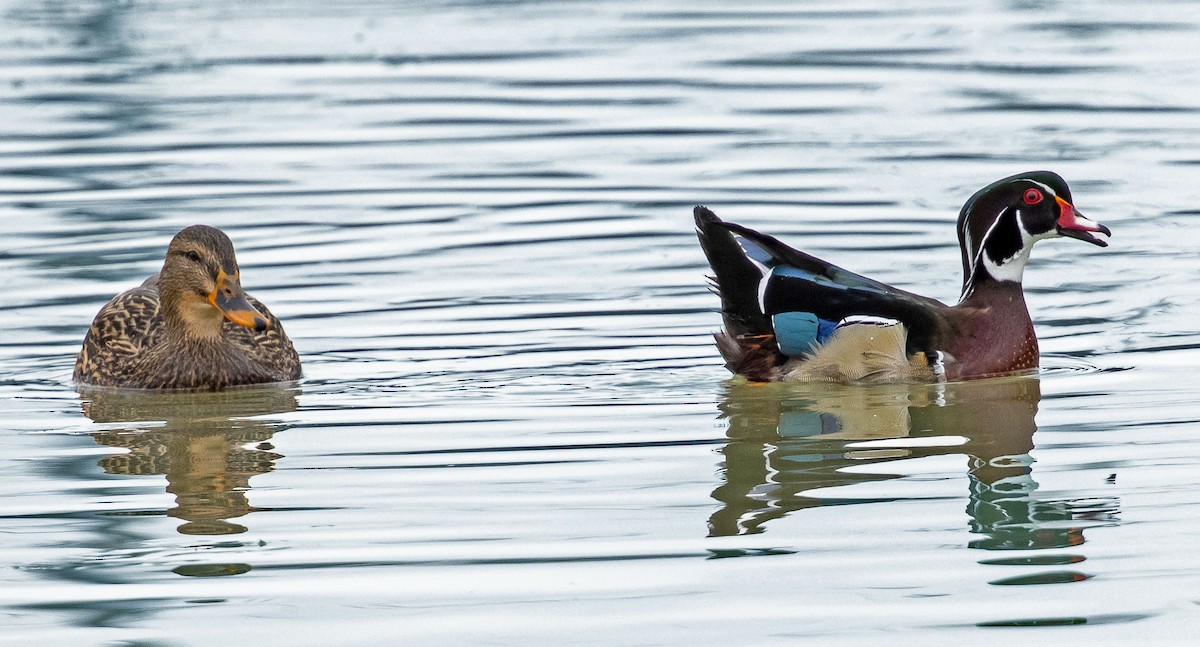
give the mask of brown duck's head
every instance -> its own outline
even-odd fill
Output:
[[[219,334],[222,317],[237,325],[259,331],[265,331],[271,324],[249,301],[240,284],[240,274],[232,242],[221,230],[203,225],[194,225],[181,230],[171,241],[159,279],[159,289],[166,317],[181,319],[188,333],[194,336],[215,336]]]
[[[1070,237],[1104,247],[1108,241],[1093,235],[1099,233],[1109,237],[1112,233],[1106,226],[1083,217],[1074,207],[1069,187],[1058,174],[1047,171],[1031,171],[1001,179],[976,192],[964,205],[958,218],[958,230],[964,273],[964,292],[977,283],[988,279],[1020,282],[1031,247],[1039,240],[1057,237]]]

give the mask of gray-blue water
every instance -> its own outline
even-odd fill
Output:
[[[0,643],[184,645],[475,644],[916,644],[1185,641],[1200,629],[1200,390],[1200,253],[1200,8],[1177,2],[849,2],[840,4],[631,2],[33,2],[0,2],[0,627]],[[1041,376],[936,387],[750,386],[729,381],[709,335],[720,324],[689,218],[696,202],[860,273],[948,301],[957,298],[960,271],[953,222],[965,197],[996,178],[1037,167],[1058,171],[1071,183],[1077,208],[1115,231],[1107,250],[1068,240],[1039,243],[1024,283],[1044,352]],[[171,235],[198,221],[223,228],[237,245],[244,286],[282,318],[306,365],[300,384],[206,395],[80,397],[69,382],[75,351],[100,305],[157,270]]]

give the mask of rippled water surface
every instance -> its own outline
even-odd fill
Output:
[[[32,2],[0,2],[0,440],[0,642],[39,644],[855,644],[886,639],[916,644],[1184,640],[1200,631],[1200,391],[1200,254],[1200,11],[1187,2],[956,2],[807,4],[643,2]],[[961,281],[953,221],[965,197],[993,179],[1032,168],[1055,169],[1071,182],[1078,208],[1115,231],[1107,250],[1068,240],[1040,243],[1024,282],[1044,353],[1040,376],[930,387],[751,386],[729,380],[710,338],[719,321],[689,217],[696,202],[853,270],[951,302]],[[69,380],[75,352],[97,308],[158,269],[171,234],[197,221],[222,227],[237,244],[244,285],[282,318],[305,363],[299,384],[200,395],[78,394]]]

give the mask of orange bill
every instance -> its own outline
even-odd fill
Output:
[[[230,277],[222,269],[218,274],[216,287],[208,296],[209,303],[220,310],[226,319],[235,324],[261,332],[269,328],[270,324],[267,320],[248,300],[240,284],[239,276]]]

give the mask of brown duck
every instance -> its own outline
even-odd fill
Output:
[[[299,357],[277,318],[262,304],[243,291],[233,245],[220,229],[196,224],[182,230],[171,240],[162,270],[137,287],[117,295],[100,310],[85,337],[74,370],[74,380],[84,385],[166,390],[218,390],[230,386],[293,380],[301,376]]]
[[[1023,294],[1021,279],[1032,247],[1038,240],[1066,236],[1104,247],[1108,243],[1092,234],[1111,235],[1107,227],[1083,217],[1075,210],[1067,183],[1054,172],[1034,171],[1001,179],[975,193],[962,208],[957,225],[964,274],[961,301],[952,306],[861,276],[789,247],[772,237],[721,219],[705,207],[697,206],[694,213],[700,243],[714,271],[713,286],[721,298],[724,330],[716,335],[718,347],[729,369],[754,381],[795,380],[849,382],[894,382],[955,380],[1034,371],[1039,363],[1038,342]]]

